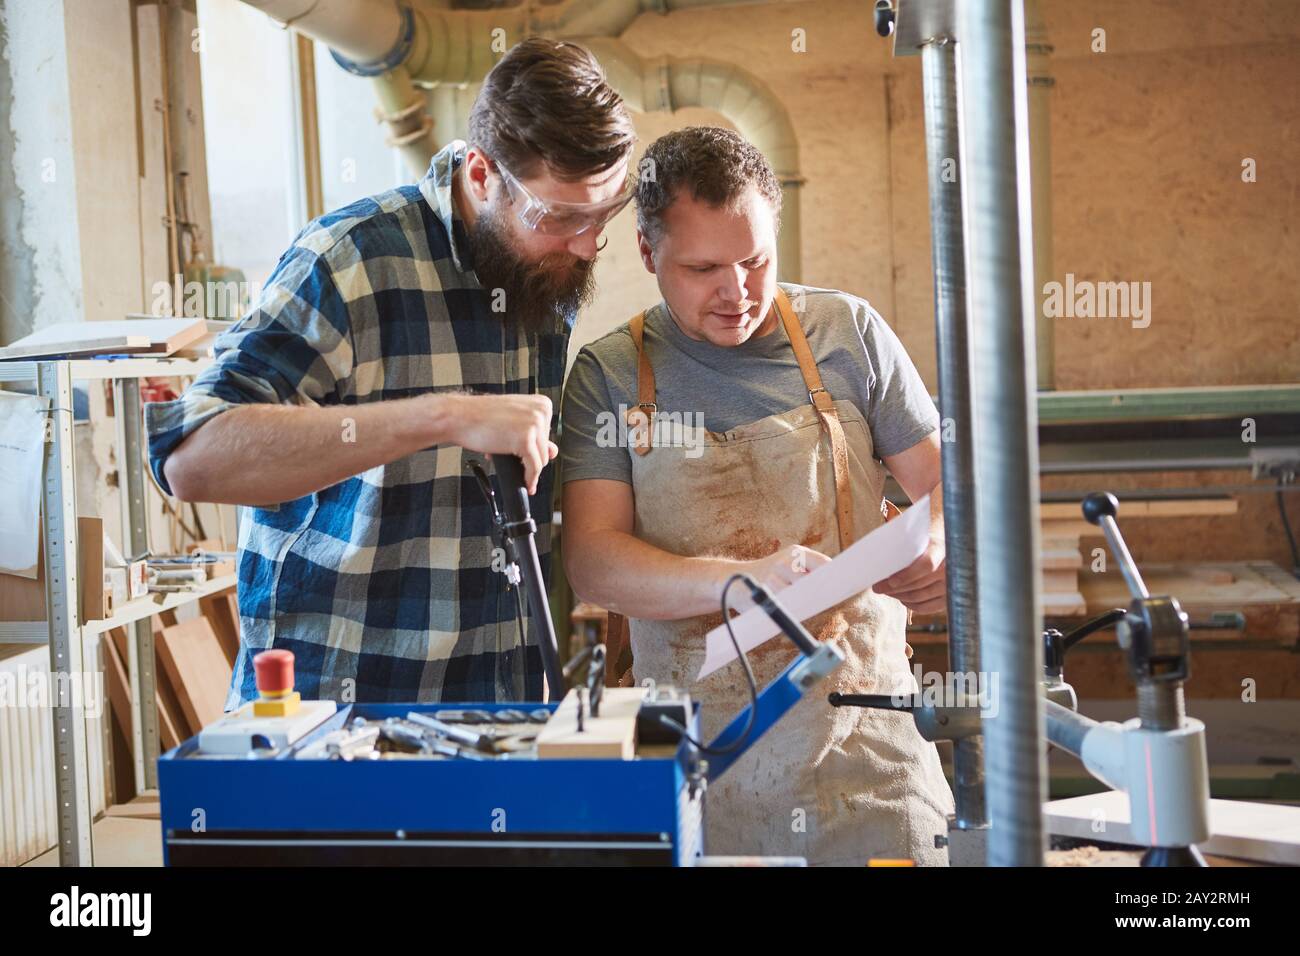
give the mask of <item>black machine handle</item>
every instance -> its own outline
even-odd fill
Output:
[[[498,483],[505,520],[506,544],[514,553],[510,556],[519,566],[527,593],[530,611],[537,631],[543,664],[552,699],[562,699],[566,689],[566,682],[559,661],[558,646],[535,540],[536,523],[531,516],[527,490],[524,481],[522,460],[512,455],[492,455],[491,459]]]
[[[1149,598],[1150,594],[1119,530],[1116,520],[1119,504],[1118,500],[1113,494],[1102,492],[1088,494],[1082,501],[1082,511],[1087,521],[1101,527],[1111,551],[1115,556],[1133,598],[1139,600]]]

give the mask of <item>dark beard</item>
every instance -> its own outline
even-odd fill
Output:
[[[505,210],[484,210],[468,233],[475,272],[483,288],[488,291],[493,307],[499,307],[495,289],[504,292],[504,318],[530,332],[559,328],[565,319],[590,302],[594,292],[594,260],[584,260],[565,253],[551,253],[536,261],[525,260],[514,249],[501,217]]]

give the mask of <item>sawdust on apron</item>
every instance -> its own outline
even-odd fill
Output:
[[[934,745],[922,738],[909,715],[857,708],[831,708],[828,693],[914,693],[917,688],[905,650],[906,609],[898,600],[867,591],[805,622],[814,637],[835,642],[846,662],[805,697],[707,791],[706,846],[707,853],[804,856],[813,865],[862,865],[870,858],[908,858],[924,865],[947,865],[947,850],[935,846],[935,836],[945,833],[954,802]],[[829,410],[828,394],[815,406],[811,403],[720,433],[694,434],[695,458],[683,447],[641,448],[632,457],[636,536],[677,555],[757,559],[798,544],[835,556],[846,517],[854,541],[884,523],[884,466],[874,458],[871,431],[853,402],[833,402],[847,452],[847,482],[855,507],[837,516],[836,477],[825,415]],[[701,703],[704,740],[712,739],[751,699],[741,666],[735,661],[701,681],[694,680],[705,657],[704,634],[722,621],[720,613],[675,621],[629,620],[635,678],[684,687]],[[748,653],[760,690],[798,655],[792,643],[780,635]],[[776,304],[793,346],[812,363],[803,334],[783,292]],[[810,390],[821,388],[815,372],[804,371]],[[642,372],[649,371],[648,355],[642,347]],[[633,338],[642,346],[640,323]]]

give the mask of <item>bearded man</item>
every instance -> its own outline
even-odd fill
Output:
[[[257,696],[252,657],[266,648],[286,648],[295,654],[296,686],[304,698],[361,701],[499,701],[541,698],[543,669],[538,640],[526,639],[501,562],[493,560],[491,509],[468,469],[487,455],[508,454],[522,458],[544,570],[548,567],[554,420],[576,311],[589,300],[600,231],[630,200],[628,164],[636,136],[626,109],[590,53],[576,45],[536,37],[511,49],[488,74],[469,117],[469,142],[453,141],[437,154],[421,182],[361,200],[310,223],[282,257],[254,309],[218,341],[216,359],[177,401],[146,406],[151,467],[161,486],[181,499],[247,505],[240,522],[237,593],[243,636],[226,705],[229,710]]]

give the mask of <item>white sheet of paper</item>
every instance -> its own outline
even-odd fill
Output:
[[[42,476],[47,399],[0,391],[0,572],[18,574],[25,577],[34,577],[38,546],[40,486]]]
[[[925,551],[930,524],[930,507],[928,494],[899,515],[856,542],[831,561],[774,595],[794,619],[803,621],[858,594],[911,564]],[[747,653],[781,632],[762,609],[753,607],[732,619],[732,629],[741,648]],[[696,679],[701,680],[736,658],[736,651],[724,625],[720,625],[706,634],[706,659]]]

